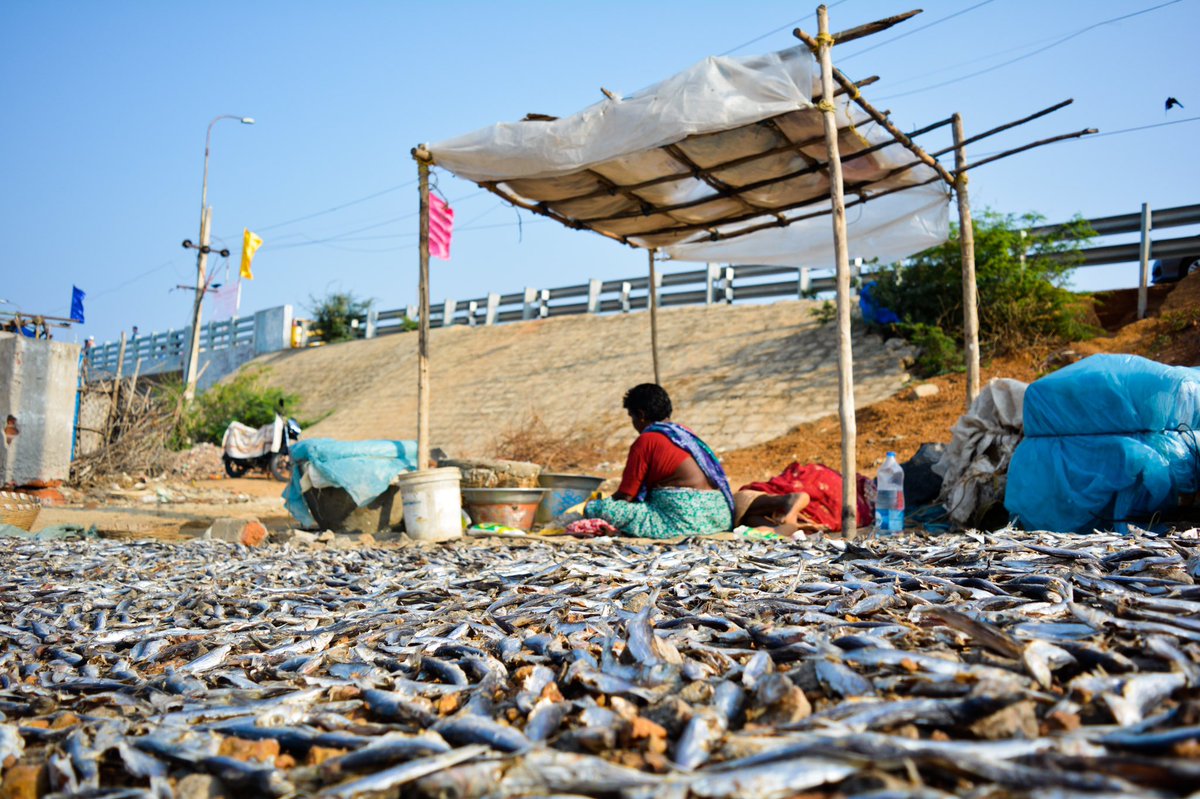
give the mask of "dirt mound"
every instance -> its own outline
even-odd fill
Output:
[[[857,468],[860,473],[873,475],[889,451],[895,451],[899,461],[907,460],[925,442],[949,442],[951,427],[966,408],[966,374],[951,374],[924,381],[939,390],[932,396],[918,397],[914,389],[905,390],[890,399],[857,409]],[[837,416],[833,415],[800,426],[783,436],[763,444],[727,453],[722,458],[733,487],[775,476],[792,461],[821,463],[840,470],[841,458],[840,426]],[[1049,349],[1042,349],[982,365],[983,382],[995,377],[1007,377],[1029,382],[1041,375]]]
[[[222,448],[210,443],[200,443],[188,450],[175,453],[174,460],[171,466],[171,475],[185,479],[218,479],[223,476]]]
[[[1200,274],[1194,274],[1174,286],[1163,300],[1159,314],[1121,328],[1115,335],[1072,344],[1069,348],[1032,348],[1018,356],[982,364],[982,381],[997,377],[1006,377],[1028,382],[1089,355],[1099,353],[1132,353],[1173,365],[1200,365]],[[926,381],[938,387],[938,394],[919,399],[911,389],[857,410],[857,469],[872,476],[888,451],[895,451],[902,462],[913,455],[923,442],[949,442],[950,429],[966,408],[965,374],[951,374]],[[792,461],[823,463],[840,470],[841,454],[839,421],[835,415],[801,425],[784,435],[761,444],[723,454],[723,461],[734,487],[776,475]]]
[[[1171,365],[1200,365],[1200,273],[1189,276],[1175,285],[1163,301],[1158,314],[1125,326],[1112,336],[1079,343],[1072,348],[1082,356],[1103,352],[1137,354]]]

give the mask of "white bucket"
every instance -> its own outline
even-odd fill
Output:
[[[449,467],[413,472],[399,475],[395,481],[401,492],[406,533],[412,538],[421,541],[440,541],[462,537],[462,517],[460,488],[461,474],[459,468]]]

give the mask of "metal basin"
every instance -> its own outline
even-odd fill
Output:
[[[584,501],[604,482],[605,478],[585,475],[569,474],[541,474],[538,479],[540,485],[548,490],[537,510],[534,523],[547,524],[570,508]]]
[[[546,489],[488,488],[462,488],[463,506],[473,523],[493,523],[528,531],[533,527],[535,514],[541,501],[546,493]]]

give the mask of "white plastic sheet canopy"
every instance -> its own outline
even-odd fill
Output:
[[[808,48],[796,47],[765,55],[741,58],[711,57],[630,97],[607,99],[565,119],[534,115],[427,146],[434,164],[485,187],[518,206],[552,218],[569,227],[593,231],[634,246],[663,249],[676,260],[820,265],[833,263],[833,243],[828,222],[830,186],[821,112],[813,100],[820,92],[817,63]],[[947,240],[949,191],[932,168],[920,162],[844,96],[835,97],[846,194],[849,247],[853,256],[894,261]]]

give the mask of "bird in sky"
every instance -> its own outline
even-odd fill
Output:
[[[1184,105],[1174,97],[1168,97],[1165,102],[1165,110],[1168,111],[1175,107],[1184,108]]]

